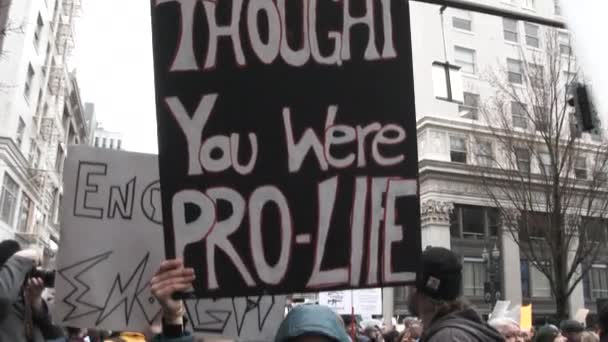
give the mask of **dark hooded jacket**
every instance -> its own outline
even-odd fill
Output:
[[[21,290],[23,284],[29,271],[34,267],[33,261],[15,255],[10,258],[2,265],[0,265],[0,304],[2,308],[0,311],[0,341],[21,342],[26,342],[24,319],[25,305]],[[43,307],[41,312],[33,312],[32,341],[39,342],[60,337],[62,332],[52,325],[48,309],[43,300]]]
[[[479,315],[471,308],[455,312],[439,317],[435,318],[428,328],[423,334],[419,342],[474,342],[483,342],[504,341],[504,338],[493,328],[483,321]]]

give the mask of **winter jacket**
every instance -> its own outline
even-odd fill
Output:
[[[152,342],[193,342],[194,340],[192,335],[187,332],[186,331],[186,335],[178,338],[170,338],[162,336],[162,334],[160,335],[155,336],[152,340]]]
[[[481,342],[504,341],[504,338],[493,328],[483,321],[479,315],[472,309],[466,309],[461,311],[455,312],[436,318],[425,331],[419,341],[422,342],[443,342],[447,341],[454,342]]]
[[[2,307],[0,310],[0,341],[22,342],[26,342],[24,315],[25,305],[21,290],[27,275],[34,266],[33,261],[19,256],[11,256],[0,268],[0,304]],[[42,342],[60,337],[62,331],[52,326],[51,319],[45,302],[43,300],[43,309],[39,312],[33,312],[33,342]]]

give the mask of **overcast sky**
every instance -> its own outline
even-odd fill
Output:
[[[157,151],[151,34],[149,0],[82,0],[83,13],[78,23],[77,32],[76,51],[70,66],[77,68],[78,79],[84,101],[95,103],[98,120],[109,130],[123,132],[125,140],[125,149],[133,151],[153,153]]]
[[[98,120],[103,123],[106,129],[123,132],[125,139],[125,149],[141,152],[156,153],[157,149],[156,132],[149,0],[84,0],[83,5],[83,15],[77,26],[76,52],[71,65],[77,69],[79,82],[84,101],[95,103]],[[596,94],[608,94],[608,47],[604,42],[608,24],[605,19],[608,14],[608,0],[561,0],[574,28],[579,33],[577,51],[581,55],[587,71],[591,70]],[[608,114],[607,96],[602,96],[604,113]]]

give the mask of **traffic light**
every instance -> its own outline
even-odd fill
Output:
[[[575,117],[578,128],[584,132],[588,132],[599,127],[599,119],[592,102],[587,87],[583,84],[577,83],[571,88],[572,96],[567,103],[575,109]]]

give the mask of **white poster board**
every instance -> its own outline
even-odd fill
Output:
[[[365,289],[340,291],[322,292],[319,293],[319,304],[327,306],[339,314],[351,314],[354,306],[354,313],[363,317],[371,318],[374,315],[382,315],[382,291],[378,288],[373,289]]]
[[[352,302],[351,297],[353,291],[348,290],[344,291],[339,291],[319,292],[319,304],[330,307],[333,311],[339,314],[352,314]]]
[[[160,191],[157,160],[157,156],[92,148],[83,146],[70,147],[64,170],[64,194],[62,206],[62,218],[61,237],[57,259],[57,273],[53,319],[59,325],[122,331],[144,331],[160,315],[160,307],[150,291],[149,281],[164,258],[164,245],[161,217]],[[188,319],[195,334],[229,337],[238,340],[256,341],[272,339],[284,315],[285,296],[255,296],[257,297],[190,300],[186,301]]]

